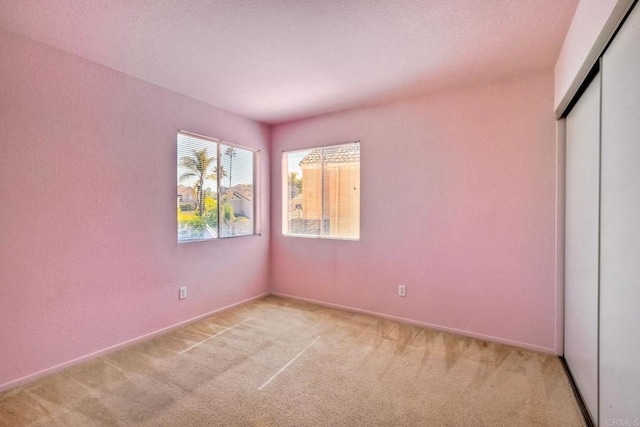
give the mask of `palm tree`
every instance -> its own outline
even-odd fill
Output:
[[[192,150],[192,156],[185,156],[180,159],[179,165],[189,170],[180,175],[179,182],[195,177],[197,178],[194,188],[196,194],[198,211],[197,212],[198,216],[203,216],[204,212],[204,184],[206,179],[217,179],[217,168],[214,167],[214,172],[210,174],[208,173],[210,166],[216,163],[216,157],[208,157],[207,150],[208,149],[204,148],[201,150]]]
[[[235,157],[237,153],[236,154],[236,149],[232,147],[227,147],[224,153],[225,155],[229,156],[230,164],[229,171],[230,169],[229,176],[229,187],[231,187],[231,183],[232,175],[231,177],[232,171],[232,167],[233,157]]]
[[[227,176],[228,176],[226,170],[225,170],[223,165],[220,165],[219,173],[218,171],[218,167],[214,167],[214,174],[212,174],[216,177],[219,176],[220,178],[221,179]]]
[[[296,172],[290,172],[288,177],[288,181],[290,194],[292,198],[294,197],[301,192],[302,188],[302,179],[298,177],[298,173]]]

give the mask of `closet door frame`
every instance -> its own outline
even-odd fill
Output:
[[[564,312],[564,358],[587,411],[592,420],[598,420],[598,415],[599,299],[600,217],[600,148],[601,75],[597,67],[591,74],[591,78],[565,119],[565,226],[564,281],[565,285]]]

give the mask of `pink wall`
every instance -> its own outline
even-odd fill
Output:
[[[551,70],[509,81],[448,91],[430,96],[275,126],[272,132],[272,208],[271,273],[272,292],[373,312],[538,350],[556,352],[555,225],[555,123],[553,111],[553,74]],[[361,139],[361,238],[359,242],[282,237],[280,151]],[[407,284],[407,298],[397,297],[397,284]]]
[[[183,129],[263,150],[262,211],[264,223],[269,224],[268,128],[101,66],[0,30],[0,201],[0,292],[0,390],[37,373],[267,292],[269,226],[259,236],[177,245],[176,240],[176,129]],[[178,286],[188,285],[188,300],[178,301]]]

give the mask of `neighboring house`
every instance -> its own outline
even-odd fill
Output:
[[[177,194],[179,201],[184,202],[194,202],[196,201],[196,197],[194,189],[191,187],[184,186],[180,184],[177,188]]]
[[[253,190],[251,186],[243,184],[239,184],[233,187],[220,189],[224,201],[228,203],[232,206],[235,216],[242,216],[251,219],[253,216]],[[195,190],[191,187],[180,185],[177,188],[177,193],[178,205],[183,204],[193,204],[197,203],[197,196]],[[215,193],[210,194],[208,189],[205,195],[215,198]]]
[[[197,205],[197,198],[194,189],[191,187],[180,185],[177,188],[177,206],[179,210],[184,211],[192,211],[196,209]]]
[[[300,193],[295,195],[294,197],[290,198],[289,207],[289,214],[290,212],[289,219],[297,219],[302,218],[302,213],[303,195],[300,191]]]
[[[250,219],[253,217],[253,190],[252,186],[244,184],[239,184],[233,187],[222,190],[223,199],[232,206],[235,216],[243,216]]]
[[[324,231],[336,236],[350,237],[351,230],[359,230],[360,206],[360,153],[350,145],[343,145],[335,147],[321,149],[314,149],[299,162],[302,170],[302,182],[301,203],[302,211],[300,218],[305,221],[305,228],[313,227],[318,229],[323,222]],[[324,207],[321,201],[324,192]]]

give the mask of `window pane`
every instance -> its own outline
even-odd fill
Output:
[[[218,220],[217,205],[217,192],[216,169],[218,144],[186,134],[178,133],[178,141],[177,200],[178,238],[179,242],[211,239],[217,237],[217,224]]]
[[[360,198],[360,161],[359,144],[354,143],[323,149],[323,178],[324,182],[323,195],[324,205],[323,214],[324,234],[332,237],[359,239],[359,224],[360,212],[359,208]]]
[[[254,234],[254,152],[235,147],[225,145],[221,145],[221,171],[220,175],[221,183],[221,217],[220,232],[222,237],[249,235]]]
[[[285,234],[292,235],[355,239],[359,239],[360,165],[359,142],[342,145],[284,153],[284,162],[287,182],[285,195],[287,199],[285,210],[286,219]]]
[[[305,164],[303,169],[302,160],[308,158],[315,150],[306,150],[294,152],[285,153],[287,160],[287,193],[289,198],[287,215],[288,227],[288,234],[316,236],[320,236],[320,226],[322,214],[322,189],[320,163],[313,165]]]

